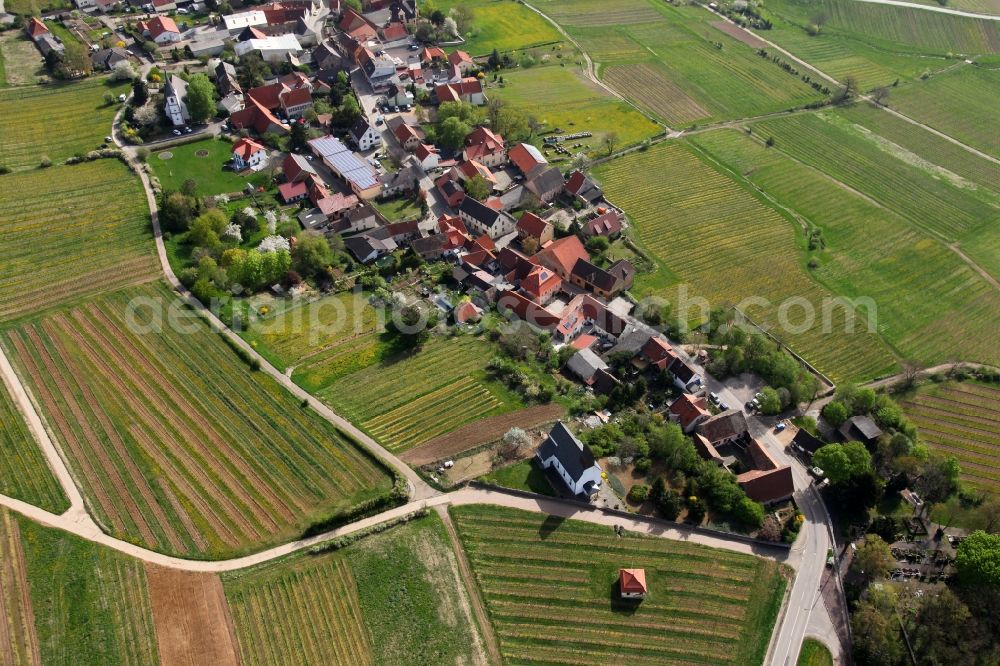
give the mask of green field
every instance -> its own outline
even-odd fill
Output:
[[[897,212],[914,224],[949,241],[953,241],[978,228],[986,228],[1000,220],[1000,198],[995,193],[961,188],[930,172],[926,167],[908,163],[877,142],[870,133],[864,133],[831,111],[765,121],[753,125],[754,132],[773,139],[777,149],[828,174],[853,189],[863,193],[890,210]]]
[[[778,564],[772,561],[683,542],[629,534],[619,538],[609,527],[491,506],[464,506],[451,509],[495,627],[506,664],[567,663],[574,664],[659,663],[762,664],[787,581]],[[624,567],[645,568],[649,593],[641,603],[625,602],[617,597],[618,569]]]
[[[114,293],[8,331],[3,342],[65,451],[97,518],[112,535],[162,551],[196,557],[226,557],[290,540],[318,522],[333,520],[361,503],[386,496],[392,482],[387,472],[323,419],[304,408],[273,380],[251,371],[201,318],[182,308],[172,293],[159,283]]]
[[[995,493],[1000,492],[1000,390],[994,386],[966,382],[924,386],[917,391],[916,395],[902,403],[907,416],[918,426],[920,439],[937,452],[958,458],[961,468],[963,481],[974,488]]]
[[[447,14],[449,10],[460,4],[472,10],[473,18],[471,29],[464,36],[466,43],[457,47],[475,56],[487,56],[495,49],[502,52],[523,49],[561,41],[562,37],[553,25],[523,5],[512,0],[439,0],[434,2],[434,6]],[[421,9],[425,15],[427,10]]]
[[[776,0],[767,4],[768,10],[800,25],[812,24],[816,15],[825,15],[822,32],[842,33],[888,51],[945,54],[979,54],[1000,53],[1000,28],[996,21],[961,17],[914,8],[885,6],[863,2],[842,2],[838,0]]]
[[[16,498],[59,515],[69,507],[69,503],[57,481],[51,472],[40,449],[4,385],[0,382],[0,494]]]
[[[313,392],[329,384],[333,378],[367,366],[391,348],[381,340],[381,328],[377,320],[378,313],[368,302],[368,295],[362,292],[347,291],[310,300],[299,300],[286,307],[279,300],[269,307],[269,312],[251,323],[243,335],[257,351],[265,355],[281,370],[294,365],[296,381]]]
[[[469,611],[468,602],[443,525],[434,513],[329,554],[303,555],[244,572],[225,574],[223,580],[235,623],[243,661],[247,665],[290,663],[317,665],[340,664],[360,665],[379,664],[477,663],[482,644]]]
[[[7,174],[0,177],[0,322],[90,295],[153,279],[160,273],[154,253],[146,202],[139,182],[119,160],[103,159],[94,162]]]
[[[43,60],[38,50],[21,30],[12,30],[0,34],[0,86],[34,84],[42,77],[46,75],[43,65]]]
[[[67,533],[42,527],[28,520],[12,521],[5,519],[15,531],[20,524],[20,542],[34,616],[34,624],[43,664],[119,664],[123,666],[144,666],[159,662],[158,651],[144,569],[140,562]],[[14,552],[15,567],[19,555]]]
[[[618,148],[638,143],[661,132],[660,128],[626,103],[613,98],[610,94],[584,78],[577,66],[546,65],[504,72],[504,87],[489,87],[488,94],[505,100],[543,123],[543,131],[559,128],[564,134],[586,131],[592,132],[594,137],[577,139],[573,143],[582,143],[588,152],[595,153],[602,150],[601,141],[608,133],[614,132],[619,136]],[[548,157],[554,159],[558,156],[553,151]]]
[[[799,657],[797,664],[799,666],[833,666],[833,659],[828,648],[818,640],[810,638],[806,638],[803,642]]]
[[[932,173],[963,188],[979,185],[1000,192],[1000,166],[919,126],[865,103],[860,103],[840,110],[838,114],[895,144],[891,149],[911,164],[920,165]],[[932,163],[934,167],[927,166],[924,162]]]
[[[491,472],[483,478],[486,482],[507,488],[522,490],[548,496],[556,496],[555,492],[542,469],[534,463],[533,459],[528,459]]]
[[[403,197],[399,197],[386,201],[372,201],[372,206],[388,220],[392,222],[420,219],[421,215],[421,206],[414,199],[410,199]]]
[[[947,7],[953,9],[969,12],[1000,15],[1000,0],[946,0]],[[942,6],[938,0],[912,0],[916,3],[939,7]]]
[[[819,265],[810,273],[836,293],[852,298],[868,297],[876,301],[879,333],[901,356],[928,365],[959,358],[987,362],[1000,362],[991,332],[1000,313],[1000,294],[944,243],[927,234],[898,215],[839,185],[825,175],[780,153],[781,141],[771,150],[737,130],[722,130],[698,135],[696,143],[809,224],[821,229],[827,249],[812,254]]]
[[[773,210],[736,181],[699,158],[690,147],[670,141],[595,168],[608,199],[624,209],[637,228],[639,241],[661,261],[653,278],[641,276],[634,293],[639,296],[656,295],[676,302],[679,287],[685,287],[689,298],[705,298],[712,307],[741,303],[751,318],[767,325],[787,344],[836,381],[876,376],[894,366],[894,357],[877,335],[866,330],[864,312],[859,312],[855,333],[847,333],[840,306],[834,308],[830,333],[822,330],[823,301],[835,295],[814,282],[805,270],[800,238],[795,224]],[[817,313],[811,326],[799,306],[786,310],[790,329],[779,325],[776,313],[782,302],[791,297],[805,298]],[[704,316],[697,306],[681,315],[695,322]],[[758,305],[747,298],[767,298],[767,304]],[[640,174],[657,174],[656,178],[641,177]]]
[[[752,48],[712,27],[713,15],[699,8],[642,0],[586,1],[572,0],[545,0],[537,5],[563,26],[598,63],[601,78],[617,91],[673,127],[757,115],[786,109],[821,99],[821,95],[795,75],[785,72],[776,64],[755,54]]]
[[[179,190],[185,181],[190,179],[196,182],[199,196],[209,196],[243,191],[248,182],[260,186],[270,182],[265,170],[246,176],[242,176],[226,168],[232,157],[232,144],[226,141],[214,139],[203,140],[158,150],[150,154],[148,162],[164,190]]]
[[[1000,70],[964,65],[947,73],[931,77],[925,81],[917,81],[892,91],[889,103],[893,108],[954,138],[994,157],[1000,158],[1000,134],[996,130],[997,108],[1000,108]]]
[[[510,395],[498,384],[486,381],[484,369],[492,353],[488,345],[479,339],[468,335],[455,338],[433,339],[417,351],[405,352],[341,377],[317,394],[340,413],[361,427],[392,451],[401,451],[451,431],[467,423],[515,409],[521,406],[516,397]]]
[[[110,84],[105,76],[69,83],[55,83],[42,86],[25,86],[0,89],[0,163],[14,170],[37,167],[45,156],[57,164],[76,154],[98,148],[110,130],[113,117],[119,108],[118,104],[106,106],[103,99],[105,93],[117,95],[128,90],[128,84]]]
[[[13,14],[32,15],[38,16],[42,13],[59,10],[72,9],[72,3],[67,0],[7,0],[5,4],[6,11]]]

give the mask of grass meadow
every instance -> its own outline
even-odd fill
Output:
[[[41,86],[21,86],[0,89],[0,163],[14,171],[37,167],[45,156],[55,164],[81,152],[87,152],[98,148],[110,131],[112,120],[119,107],[117,103],[108,107],[104,102],[105,92],[115,96],[128,90],[128,83],[111,84],[106,77],[93,77],[85,80],[66,83],[54,83]],[[0,183],[7,183],[3,176]]]
[[[601,664],[614,663],[684,663],[751,664],[762,663],[787,582],[779,564],[772,561],[682,542],[627,533],[619,538],[609,527],[491,506],[465,506],[450,509],[496,630],[505,664],[546,663]],[[620,601],[617,587],[618,569],[624,567],[645,568],[649,593],[641,603]]]
[[[699,135],[695,143],[811,226],[821,229],[826,248],[810,254],[818,266],[809,273],[835,293],[851,298],[871,297],[877,305],[879,335],[902,357],[929,365],[959,358],[994,363],[1000,360],[990,332],[1000,314],[1000,297],[992,286],[943,243],[906,219],[843,186],[822,173],[784,155],[780,138],[774,148],[766,149],[758,136],[756,141],[738,130],[720,130]]]
[[[138,561],[64,532],[46,528],[28,520],[13,521],[4,513],[8,536],[19,529],[20,553],[14,551],[14,566],[21,569],[30,587],[30,599],[34,613],[34,625],[42,664],[120,664],[124,666],[142,666],[159,663],[157,643],[143,564]]]
[[[700,157],[691,146],[669,141],[600,166],[594,171],[610,201],[623,208],[635,225],[640,243],[658,259],[659,270],[652,280],[641,276],[634,291],[637,296],[657,295],[675,301],[678,286],[685,286],[690,297],[703,297],[713,306],[735,304],[748,297],[765,298],[769,305],[746,307],[749,317],[770,327],[782,340],[834,380],[861,379],[881,374],[895,366],[895,356],[876,334],[867,332],[864,312],[858,312],[859,324],[853,333],[847,332],[841,308],[834,308],[830,333],[822,332],[822,302],[836,295],[815,282],[807,272],[798,224],[775,211],[747,186]],[[798,308],[786,311],[791,330],[776,326],[779,303],[793,296],[804,298],[815,307],[816,319],[809,323]],[[696,321],[702,315],[696,309],[684,315]],[[635,174],[658,174],[657,179],[639,178]]]
[[[268,178],[264,171],[242,176],[225,167],[232,158],[232,144],[226,141],[215,139],[206,139],[151,152],[148,161],[164,190],[179,190],[186,180],[194,180],[197,184],[197,191],[200,196],[209,196],[243,191],[249,181],[256,186],[267,184]]]
[[[606,135],[613,132],[619,136],[618,148],[636,144],[661,132],[661,128],[626,103],[615,98],[585,78],[577,65],[569,64],[564,67],[556,64],[504,71],[504,87],[490,87],[487,92],[514,105],[543,123],[543,131],[559,128],[561,133],[592,132],[594,137],[573,140],[573,144],[582,143],[585,151],[593,155],[602,150],[601,142]],[[553,152],[546,151],[551,160],[559,157]]]
[[[47,75],[44,69],[43,60],[37,48],[21,30],[11,30],[0,34],[0,88],[7,86],[34,84]]]
[[[1000,71],[989,68],[963,65],[949,72],[931,77],[924,81],[915,81],[892,91],[888,103],[895,109],[925,124],[996,158],[1000,158],[1000,136],[996,130],[997,110],[1000,106]]]
[[[441,521],[434,513],[378,535],[367,537],[340,550],[319,555],[303,554],[247,571],[222,576],[238,636],[243,663],[249,666],[295,662],[304,665],[350,664],[355,665],[419,663],[475,663],[482,646],[458,572],[456,559]]]
[[[758,115],[790,108],[821,99],[821,95],[796,76],[783,71],[778,65],[755,54],[754,49],[710,26],[714,16],[701,8],[676,6],[643,0],[546,0],[538,3],[539,8],[561,24],[598,63],[601,78],[614,89],[673,127]]]
[[[317,394],[340,413],[361,427],[390,450],[398,452],[447,433],[465,424],[522,407],[520,400],[495,382],[486,380],[484,368],[492,353],[487,343],[471,336],[461,336],[454,338],[434,338],[418,350],[405,352],[340,377]]]
[[[995,494],[1000,493],[1000,389],[993,386],[969,382],[925,385],[901,404],[907,415],[918,428],[920,439],[941,454],[957,457],[960,463],[963,481],[974,488]]]
[[[56,479],[50,470],[38,444],[29,430],[5,386],[0,383],[0,494],[16,498],[59,515],[69,507],[69,503]]]
[[[833,666],[833,658],[828,648],[818,640],[810,638],[806,638],[803,642],[799,656],[797,666]]]
[[[103,159],[91,162],[11,173],[0,177],[0,254],[3,258],[3,270],[0,274],[0,323],[94,294],[153,279],[159,274],[145,199],[139,181],[117,160]]]
[[[495,49],[501,52],[514,51],[562,41],[563,37],[554,26],[536,13],[514,0],[438,0],[433,5],[447,14],[449,10],[460,5],[472,10],[473,16],[471,28],[463,35],[466,40],[465,44],[458,47],[474,56],[487,56]]]
[[[301,407],[279,384],[249,369],[204,321],[184,308],[163,285],[153,284],[121,291],[28,323],[7,332],[3,341],[64,451],[98,519],[110,534],[161,551],[192,557],[232,556],[293,539],[315,523],[329,521],[363,503],[386,495],[392,483],[388,473],[326,421]],[[162,313],[164,325],[157,327],[149,307],[129,308],[136,299],[175,308]],[[171,316],[180,318],[186,330],[168,323]],[[154,326],[154,332],[140,332],[143,326]]]

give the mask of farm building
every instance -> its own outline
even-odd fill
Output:
[[[647,587],[645,573],[644,569],[626,569],[624,568],[619,570],[619,592],[622,599],[644,599],[647,593]]]
[[[553,428],[536,453],[536,458],[543,468],[553,470],[565,484],[573,495],[589,498],[596,494],[602,483],[602,471],[588,448],[560,421]]]
[[[346,182],[357,196],[362,199],[371,199],[381,194],[381,184],[377,174],[368,162],[350,150],[338,139],[331,136],[327,136],[308,141],[311,150],[333,173]]]
[[[868,445],[873,445],[882,434],[882,430],[877,426],[871,418],[865,415],[853,416],[842,424],[839,429],[841,436],[848,441],[859,441]]]

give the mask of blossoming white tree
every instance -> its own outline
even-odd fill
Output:
[[[242,242],[242,230],[239,225],[231,223],[227,226],[223,232],[223,237],[231,239],[237,242]]]
[[[269,234],[274,235],[276,232],[277,221],[277,216],[274,211],[268,210],[264,215],[265,219],[267,223]]]
[[[291,248],[288,240],[281,236],[271,235],[264,238],[259,245],[257,249],[261,252],[268,252],[287,251]]]

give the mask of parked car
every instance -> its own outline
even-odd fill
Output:
[[[718,394],[714,392],[710,392],[709,397],[710,402],[714,404],[718,404],[719,402],[719,398]]]
[[[775,425],[774,430],[776,432],[782,432],[785,428],[786,430],[786,424],[783,422],[779,422],[779,423]]]
[[[175,128],[172,132],[175,136],[179,136],[183,133],[180,130],[176,129]]]
[[[809,472],[818,479],[822,479],[825,475],[824,470],[818,467],[814,466],[809,468]]]
[[[719,405],[719,409],[722,411],[727,411],[730,409],[729,405],[725,402],[720,402]]]
[[[184,129],[184,133],[187,134],[189,134],[193,132],[193,129],[189,127],[185,127]]]

